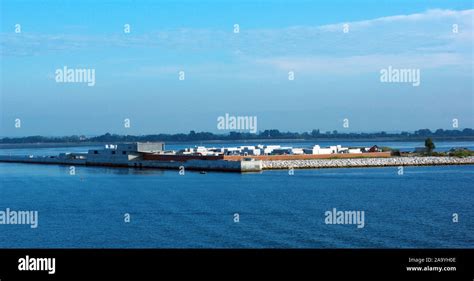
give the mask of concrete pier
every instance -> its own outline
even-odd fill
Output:
[[[28,156],[10,156],[0,155],[0,162],[28,163],[35,164],[48,164],[71,165],[103,166],[116,167],[146,168],[169,169],[179,169],[182,167],[187,170],[212,171],[216,171],[239,172],[243,173],[248,172],[258,172],[262,170],[262,161],[256,160],[252,161],[248,161],[206,160],[198,160],[194,159],[186,161],[166,161],[144,160],[137,158],[130,160],[125,158],[107,159],[107,161],[98,161],[94,160],[90,161],[86,158],[80,159],[63,158],[55,156],[40,157]]]
[[[7,155],[0,155],[0,162],[9,162],[20,163],[43,164],[49,164],[72,165],[86,165],[86,159],[75,159],[63,158],[56,156],[23,156],[11,155],[13,156]]]

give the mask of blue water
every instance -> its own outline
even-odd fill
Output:
[[[33,230],[27,225],[0,225],[0,248],[34,247],[73,248],[91,247],[96,248],[242,248],[414,248],[474,247],[474,166],[405,167],[404,175],[398,175],[398,168],[363,168],[341,169],[296,170],[293,177],[286,171],[266,171],[254,174],[223,173],[213,172],[203,174],[187,171],[183,177],[177,171],[141,170],[120,168],[76,167],[76,175],[70,175],[68,166],[0,163],[0,210],[39,210],[39,227]],[[324,213],[333,208],[340,210],[356,210],[365,212],[365,228],[358,228],[354,225],[326,225]],[[124,213],[131,214],[131,223],[124,223]],[[452,213],[459,214],[459,223],[452,223]],[[240,222],[234,223],[234,213],[240,213]],[[66,148],[61,151],[70,151],[75,149]]]

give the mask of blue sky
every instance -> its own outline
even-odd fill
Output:
[[[474,127],[473,74],[473,1],[1,1],[1,136],[99,134],[107,132],[125,134],[174,133],[192,130],[217,132],[217,117],[227,114],[238,116],[258,116],[258,130],[272,129],[305,131],[313,129],[347,131],[408,131],[423,128],[452,128],[452,119],[457,118],[461,128]],[[96,85],[92,87],[79,83],[55,83],[55,70],[64,66],[71,68],[93,68],[96,72]],[[389,66],[402,69],[419,69],[421,74],[420,87],[405,83],[380,83],[380,70]],[[123,33],[124,24],[131,24],[131,34]],[[185,81],[178,80],[178,71],[185,71]],[[124,128],[124,118],[130,118],[131,128]],[[288,81],[288,71],[295,72],[295,80]],[[349,128],[342,127],[344,118],[350,119]],[[239,24],[240,34],[233,33],[234,24]],[[16,118],[21,119],[21,128],[14,127]],[[15,24],[21,24],[21,33],[15,33]],[[349,32],[343,33],[344,23],[349,25]],[[453,23],[458,25],[458,33],[453,32]]]

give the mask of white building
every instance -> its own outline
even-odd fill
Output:
[[[274,148],[271,153],[273,155],[279,155],[292,154],[292,149],[294,148],[290,147],[280,147],[278,148]]]
[[[306,154],[330,154],[343,153],[347,153],[349,149],[341,146],[341,145],[332,146],[324,148],[321,148],[319,145],[315,145],[311,148],[307,148],[303,149],[303,152]]]
[[[236,147],[227,147],[229,148],[224,148],[224,154],[227,155],[238,155],[240,153],[240,149]]]
[[[263,147],[263,154],[266,155],[272,154],[273,150],[281,148],[281,146],[279,145],[266,145],[264,146]]]
[[[261,155],[261,149],[257,148],[254,146],[242,146],[241,149],[241,154],[246,155]]]
[[[301,155],[299,154],[304,154],[304,152],[303,148],[292,148],[291,153],[294,154]]]

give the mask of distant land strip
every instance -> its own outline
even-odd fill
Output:
[[[339,132],[335,130],[322,132],[317,129],[307,132],[300,133],[294,132],[281,132],[275,129],[262,131],[254,134],[247,132],[230,132],[226,134],[216,134],[209,132],[199,132],[191,131],[187,134],[183,133],[173,134],[126,135],[113,134],[107,133],[103,135],[89,137],[82,135],[77,135],[58,137],[37,136],[19,137],[4,137],[0,139],[0,143],[1,147],[11,147],[15,144],[47,144],[56,145],[61,144],[66,146],[75,145],[90,145],[107,143],[128,142],[144,142],[161,141],[174,143],[187,142],[203,142],[250,141],[264,141],[268,140],[279,141],[313,141],[336,140],[380,141],[417,141],[426,139],[427,137],[437,140],[446,140],[469,141],[474,140],[474,130],[470,128],[466,128],[461,130],[446,130],[440,129],[433,131],[426,129],[422,129],[412,132],[388,133],[383,131],[372,133],[349,133]]]

